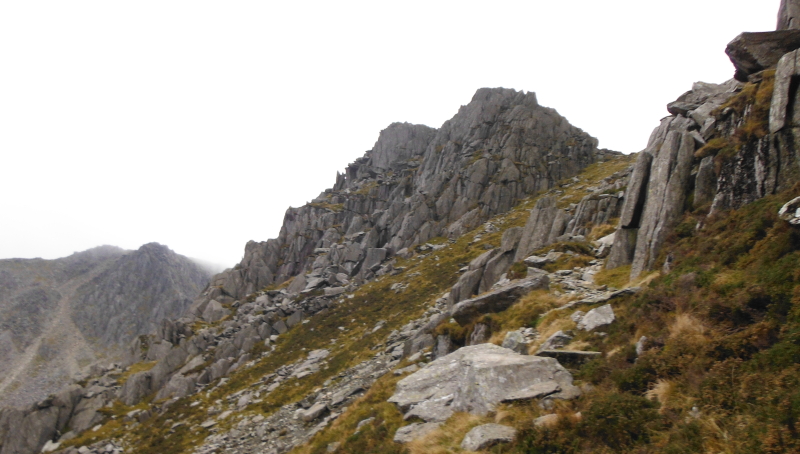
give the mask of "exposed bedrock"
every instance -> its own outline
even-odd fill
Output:
[[[211,287],[219,288],[217,296],[209,294],[195,302],[193,309],[195,316],[201,315],[205,305],[212,299],[224,304],[267,286],[300,275],[306,281],[290,287],[294,291],[310,290],[308,285],[318,279],[328,282],[333,279],[361,282],[374,276],[379,268],[364,265],[371,251],[384,249],[388,258],[404,249],[438,236],[457,237],[476,227],[493,215],[507,211],[526,196],[551,187],[558,181],[576,174],[611,151],[597,150],[597,140],[570,124],[554,110],[539,105],[534,94],[499,88],[477,90],[471,102],[438,129],[404,123],[394,123],[381,133],[375,146],[337,175],[336,184],[304,207],[287,209],[279,238],[247,244],[242,263],[212,278]]]

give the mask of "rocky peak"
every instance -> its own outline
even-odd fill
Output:
[[[438,130],[421,125],[395,123],[382,131],[374,148],[348,166],[344,174],[337,174],[336,184],[306,206],[288,209],[278,238],[264,242],[248,242],[243,261],[236,267],[217,276],[210,285],[221,288],[228,297],[236,299],[269,285],[282,282],[294,276],[309,273],[308,281],[340,275],[356,281],[370,278],[376,270],[362,267],[368,257],[386,259],[401,250],[439,236],[457,237],[494,215],[508,211],[521,199],[538,191],[548,189],[558,181],[574,175],[604,155],[597,148],[597,140],[572,125],[554,110],[539,105],[535,94],[502,88],[483,88]]]
[[[82,300],[81,306],[72,311],[72,318],[85,335],[101,340],[105,344],[127,344],[133,337],[155,331],[162,319],[182,317],[192,300],[206,282],[208,275],[201,267],[190,260],[157,243],[149,243],[122,257],[111,267],[77,290]]]

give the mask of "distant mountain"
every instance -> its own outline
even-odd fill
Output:
[[[0,260],[0,403],[22,405],[41,398],[58,389],[87,366],[103,358],[109,361],[119,356],[123,346],[136,336],[153,332],[162,318],[179,318],[208,280],[208,273],[203,267],[157,243],[150,243],[133,252],[110,246],[102,246],[55,260],[33,259],[14,259]]]

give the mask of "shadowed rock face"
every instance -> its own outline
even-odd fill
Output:
[[[82,302],[73,309],[72,318],[84,334],[105,344],[127,344],[137,335],[154,332],[163,319],[177,319],[185,313],[192,301],[207,282],[208,274],[194,262],[157,243],[143,245],[139,250],[121,257],[112,267],[79,288],[75,294]]]
[[[238,266],[217,276],[211,283],[221,287],[227,295],[235,299],[271,284],[311,271],[320,279],[341,273],[355,280],[369,278],[375,270],[361,265],[370,249],[386,249],[390,256],[402,249],[438,236],[458,237],[493,215],[507,211],[521,199],[540,190],[552,187],[557,181],[573,175],[603,156],[595,139],[572,125],[554,110],[539,105],[534,94],[499,88],[477,90],[473,100],[437,130],[426,126],[395,123],[382,132],[374,147],[337,176],[336,184],[308,205],[287,210],[279,237],[265,242],[251,242],[246,245],[244,258]]]

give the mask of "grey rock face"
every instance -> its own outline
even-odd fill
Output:
[[[532,278],[528,278],[518,281],[513,281],[508,285],[489,292],[472,299],[463,301],[454,306],[452,310],[452,316],[460,325],[466,325],[478,316],[483,314],[500,312],[505,310],[517,301],[521,297],[534,290],[549,287],[549,278],[545,275],[540,275]]]
[[[409,415],[417,416],[426,421],[443,421],[455,411],[463,411],[481,415],[493,409],[495,405],[532,386],[553,382],[553,390],[573,390],[572,377],[555,359],[520,355],[510,350],[490,344],[482,344],[463,348],[434,361],[419,371],[399,381],[395,394],[388,400],[397,404]]]
[[[654,161],[641,226],[638,233],[637,243],[631,271],[631,278],[638,277],[642,271],[653,268],[657,254],[672,227],[676,224],[683,211],[683,206],[687,193],[695,144],[694,139],[688,134],[670,130]]]
[[[511,442],[515,439],[517,430],[511,427],[497,424],[485,424],[471,429],[464,438],[461,444],[461,449],[469,451],[478,451],[486,449],[497,444]]]
[[[800,28],[800,3],[796,0],[782,0],[781,3],[778,16],[777,30],[781,30],[796,29]]]
[[[544,197],[538,200],[529,217],[524,228],[515,256],[514,261],[522,260],[526,257],[530,256],[532,252],[555,242],[557,237],[563,234],[563,229],[553,228],[556,224],[555,221],[558,216],[560,211],[557,207],[557,202],[555,197]]]
[[[775,67],[781,57],[787,53],[800,48],[800,31],[787,29],[772,32],[742,33],[727,45],[726,51],[736,69],[735,79],[746,83],[748,76],[769,68]]]
[[[392,169],[395,164],[421,157],[430,142],[436,134],[436,129],[421,125],[414,125],[407,123],[394,123],[380,132],[378,140],[373,148],[372,158],[374,167],[386,170]]]
[[[620,226],[627,229],[632,228],[639,228],[641,221],[642,213],[644,209],[644,204],[646,199],[651,167],[653,159],[653,155],[649,152],[645,150],[638,155],[630,180],[626,198],[622,210],[620,218]]]
[[[149,371],[145,371],[134,374],[130,376],[121,389],[119,395],[119,400],[127,405],[134,405],[151,392],[152,386],[152,377]]]
[[[713,157],[710,156],[703,159],[700,164],[695,179],[695,194],[693,203],[695,208],[711,203],[716,195],[716,186],[717,182],[713,167]]]
[[[614,322],[615,320],[615,314],[610,304],[607,304],[591,310],[582,317],[578,323],[578,329],[588,331],[592,331],[598,328],[606,326]]]

